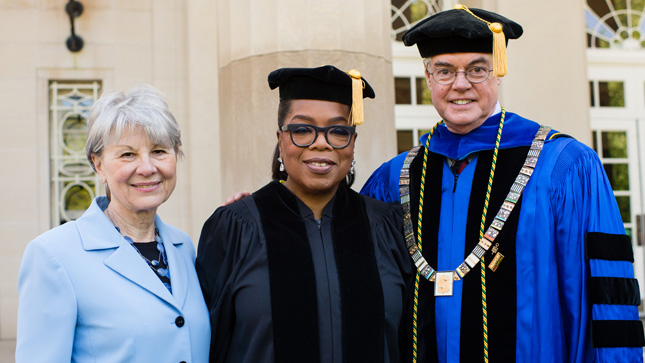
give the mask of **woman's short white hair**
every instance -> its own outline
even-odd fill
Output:
[[[146,84],[140,84],[125,92],[105,92],[91,108],[88,123],[87,143],[85,148],[87,158],[94,169],[91,155],[100,156],[106,145],[117,142],[123,132],[136,129],[141,129],[153,143],[173,148],[178,156],[182,156],[181,147],[180,129],[166,102],[163,94],[153,86]]]

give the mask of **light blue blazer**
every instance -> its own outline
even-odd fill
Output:
[[[209,317],[194,267],[195,251],[189,235],[174,227],[163,223],[157,215],[155,222],[167,253],[172,289],[172,295],[134,248],[119,233],[102,212],[108,205],[107,197],[100,197],[95,199],[88,210],[76,221],[67,223],[42,234],[28,244],[23,256],[18,282],[19,301],[16,358],[16,363],[53,362],[208,362],[210,335]]]

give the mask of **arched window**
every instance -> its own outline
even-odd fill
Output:
[[[433,124],[440,118],[432,106],[431,95],[427,86],[421,59],[416,47],[404,47],[401,41],[402,35],[419,21],[442,10],[442,5],[451,7],[447,0],[392,0],[391,4],[392,10],[392,37],[394,86],[395,94],[395,124],[397,131],[397,152],[407,151],[418,144],[418,138],[429,131]]]
[[[641,0],[588,0],[585,9],[585,14],[587,37],[587,46],[590,48],[601,48],[624,49],[634,50],[635,49],[645,49],[645,2]]]
[[[392,0],[391,4],[392,12],[392,40],[401,41],[401,36],[417,22],[427,17],[440,11],[441,7],[438,0]]]

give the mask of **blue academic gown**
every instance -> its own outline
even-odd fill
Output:
[[[516,288],[517,294],[516,345],[516,362],[643,362],[642,347],[593,348],[590,329],[591,320],[638,320],[637,305],[591,304],[587,295],[589,277],[607,276],[634,279],[632,262],[615,260],[585,259],[585,236],[587,232],[602,232],[612,234],[624,234],[624,228],[612,190],[601,163],[593,150],[570,137],[547,139],[532,177],[524,190],[519,214],[516,239]],[[480,127],[465,135],[452,134],[443,124],[438,127],[431,139],[429,151],[444,156],[438,241],[436,271],[450,271],[459,266],[470,251],[464,249],[468,205],[478,152],[493,149],[500,120],[500,113],[492,116]],[[454,285],[454,294],[449,297],[436,297],[435,318],[439,362],[460,362],[462,283],[458,280]],[[360,193],[388,202],[399,202],[399,176],[407,151],[385,163],[373,173]],[[507,111],[502,135],[500,149],[530,145],[539,125]],[[473,158],[458,177],[454,177],[446,158],[457,160],[468,156]],[[478,278],[478,272],[472,272],[464,278]],[[423,146],[429,135],[424,135],[420,141]]]

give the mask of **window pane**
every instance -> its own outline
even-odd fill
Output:
[[[79,152],[84,151],[86,141],[87,125],[86,121],[83,116],[84,115],[76,114],[66,118],[63,122],[62,127],[62,135],[63,141],[62,146],[66,155],[70,155]]]
[[[427,6],[424,2],[420,1],[414,1],[410,6],[410,12],[408,18],[410,21],[410,23],[415,23],[420,20],[424,18],[429,14],[429,10]]]
[[[404,12],[399,16],[397,16],[396,10],[402,7],[406,1],[404,0],[392,0],[392,8],[391,12],[392,22],[392,29],[395,34],[395,39],[398,41],[402,41],[402,36],[408,28],[406,22],[406,13]]]
[[[413,25],[420,20],[441,10],[441,6],[438,0],[392,0],[391,5],[392,9],[391,13],[392,17],[392,39],[396,39],[398,41],[402,41],[402,35]]]
[[[602,132],[601,136],[602,140],[602,146],[603,150],[602,155],[603,158],[627,158],[627,151],[626,132]]]
[[[412,130],[397,130],[397,154],[407,151],[413,148],[414,141],[413,138],[413,134]]]
[[[631,228],[625,228],[625,233],[629,238],[632,242],[632,244],[634,240],[633,231]],[[641,246],[643,244],[637,239],[636,241],[637,245]],[[638,219],[637,217],[637,221],[638,223]]]
[[[417,97],[416,103],[420,105],[432,105],[431,93],[427,85],[425,77],[421,78],[417,77],[416,80],[416,99]]]
[[[601,107],[625,107],[624,94],[624,86],[623,82],[615,81],[599,81],[598,84],[599,98],[599,102]]]
[[[419,129],[418,131],[419,137],[428,133],[430,133],[431,129]]]
[[[642,246],[644,241],[645,225],[645,215],[642,214],[638,214],[636,218],[636,241],[638,246]]]
[[[98,178],[87,160],[84,149],[86,141],[87,123],[86,117],[91,107],[99,95],[101,86],[99,81],[51,81],[49,85],[50,131],[50,142],[51,216],[51,225],[55,226],[79,218],[90,205],[92,200],[101,187]]]
[[[605,40],[598,38],[596,38],[596,40],[595,44],[597,48],[610,48],[610,43]]]
[[[613,190],[616,191],[616,190],[625,191],[629,190],[629,181],[628,164],[603,164],[604,168],[609,180]]]
[[[395,104],[411,104],[411,95],[410,78],[395,77]]]
[[[630,197],[624,196],[617,196],[616,199],[620,212],[623,222],[624,223],[629,223],[631,222],[630,201]]]
[[[592,146],[593,150],[594,150],[598,153],[597,137],[597,133],[596,131],[592,131]]]
[[[594,83],[593,81],[589,81],[590,99],[590,103],[591,107],[595,107],[594,90]]]
[[[90,206],[93,199],[93,194],[94,182],[79,184],[68,182],[65,187],[66,191],[64,195],[64,203],[65,213],[70,219],[74,220],[80,217],[89,206]]]

